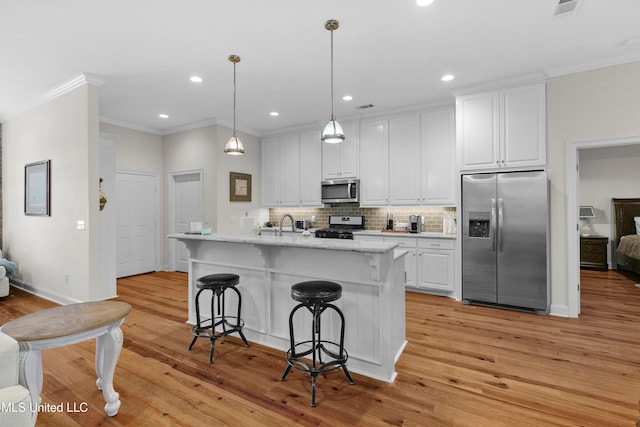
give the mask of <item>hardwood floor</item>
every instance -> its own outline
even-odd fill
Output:
[[[186,350],[191,339],[190,326],[185,323],[187,311],[186,274],[161,272],[118,280],[119,300],[129,302],[134,308],[123,324],[124,344],[113,382],[123,404],[115,418],[104,415],[102,394],[96,389],[94,368],[95,340],[43,352],[44,376],[42,402],[79,408],[86,402],[87,412],[39,413],[37,426],[190,426],[213,425],[250,426],[336,425],[451,426],[552,426],[633,426],[640,418],[640,291],[632,280],[614,271],[604,272],[582,270],[582,314],[578,320],[465,305],[447,298],[411,293],[407,293],[407,328],[408,344],[397,365],[398,379],[391,385],[354,374],[356,384],[351,386],[339,370],[318,379],[317,408],[310,408],[310,379],[294,369],[285,382],[278,381],[286,365],[282,352],[254,344],[246,349],[238,338],[226,338],[217,343],[214,364],[208,365],[208,343],[201,339],[190,352]],[[0,301],[0,323],[55,304],[12,288],[10,296]]]

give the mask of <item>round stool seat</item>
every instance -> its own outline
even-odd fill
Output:
[[[196,288],[201,289],[208,289],[222,287],[229,287],[237,285],[239,282],[239,276],[235,274],[225,273],[219,274],[212,274],[198,278],[196,282]]]
[[[294,300],[305,303],[325,303],[337,300],[341,297],[342,291],[342,287],[340,284],[328,281],[324,281],[316,280],[297,283],[291,287],[291,296]]]

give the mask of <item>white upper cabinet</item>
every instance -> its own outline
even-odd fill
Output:
[[[449,109],[421,114],[421,146],[422,150],[421,157],[421,203],[435,205],[455,205],[456,201],[455,190],[455,121],[453,109]]]
[[[535,84],[473,94],[458,97],[456,101],[456,110],[458,157],[460,170],[511,168],[542,166],[546,165],[546,87],[544,82]]]
[[[412,205],[455,205],[455,136],[454,113],[452,109],[440,110],[393,117],[387,120],[363,121],[361,125],[360,138],[361,206]]]
[[[319,131],[313,131],[300,134],[300,168],[299,172],[300,176],[300,206],[322,206],[321,195],[321,156],[322,144]]]
[[[322,179],[328,180],[344,178],[358,178],[358,149],[359,143],[357,123],[348,123],[343,125],[343,129],[345,136],[345,141],[335,144],[322,143]]]
[[[377,120],[375,121],[362,121],[360,130],[360,206],[384,206],[389,204],[389,128],[387,120]]]
[[[262,154],[263,196],[262,205],[270,207],[291,206],[300,206],[300,181],[299,177],[300,161],[299,134],[262,139]]]
[[[420,203],[420,125],[420,117],[416,114],[409,116],[389,119],[389,187],[390,205],[415,205]]]

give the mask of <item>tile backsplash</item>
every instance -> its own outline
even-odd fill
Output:
[[[312,223],[313,228],[323,228],[328,227],[329,219],[329,215],[361,215],[365,216],[365,229],[370,230],[381,230],[386,228],[387,214],[393,214],[394,224],[399,222],[408,223],[410,215],[418,215],[423,216],[425,221],[422,226],[422,232],[443,232],[443,212],[456,212],[456,207],[401,207],[369,208],[346,205],[321,208],[273,208],[269,209],[269,221],[275,225],[277,225],[282,214],[290,214],[297,220],[311,219],[314,215],[316,220]]]

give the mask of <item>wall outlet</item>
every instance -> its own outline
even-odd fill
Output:
[[[69,275],[70,274],[66,273],[64,275],[64,283],[67,284],[69,283]]]

